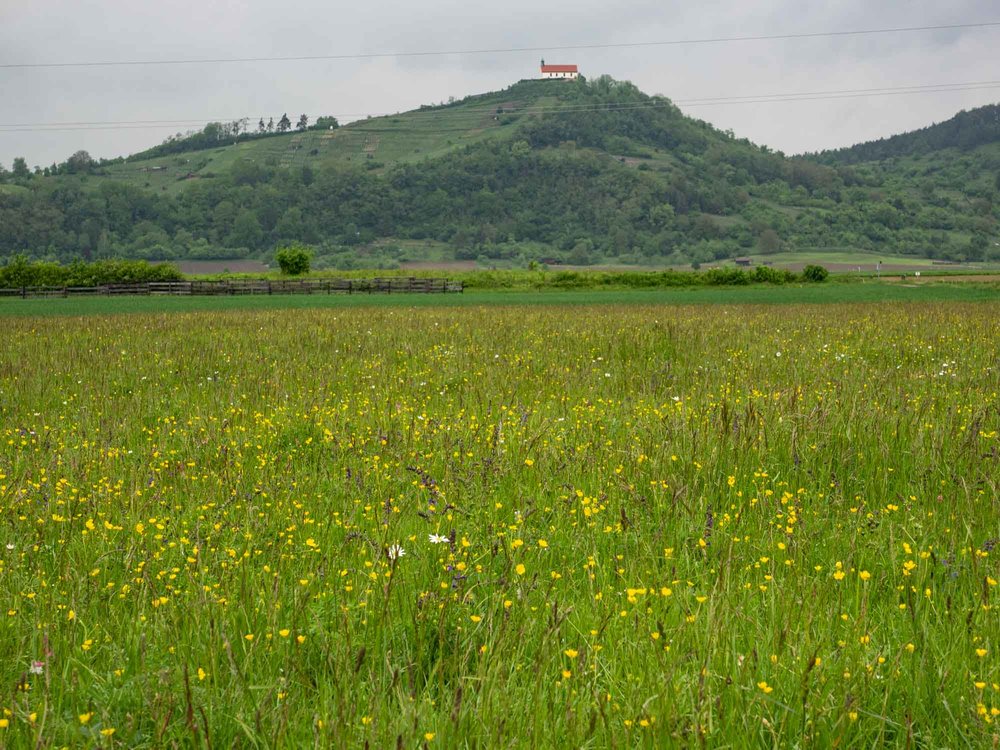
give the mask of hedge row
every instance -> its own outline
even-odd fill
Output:
[[[44,286],[59,287],[74,286],[87,287],[107,284],[181,280],[185,277],[175,266],[167,264],[151,264],[145,261],[131,260],[103,260],[90,263],[79,261],[64,265],[48,262],[30,262],[23,256],[14,256],[7,264],[0,266],[0,288],[14,288]]]

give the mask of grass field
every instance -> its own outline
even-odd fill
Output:
[[[923,273],[950,273],[974,271],[990,271],[1000,269],[1000,264],[984,262],[968,264],[945,264],[937,263],[931,258],[884,253],[842,250],[804,249],[799,251],[774,253],[769,255],[751,254],[755,262],[770,261],[775,267],[800,269],[804,264],[820,264],[832,271],[843,273],[856,272],[857,267],[861,267],[864,275],[872,275],[878,263],[882,264],[883,273],[888,274],[895,272],[919,270]],[[732,265],[734,261],[725,261],[722,265]]]
[[[8,317],[0,343],[0,681],[0,744],[5,746],[566,747],[994,747],[1000,706],[1000,620],[994,612],[1000,535],[1000,303],[993,301],[758,305],[609,304],[497,306],[382,306],[150,313],[146,299],[112,301],[131,316]],[[716,291],[747,303],[755,289],[690,291],[690,302]],[[56,304],[6,301],[1,310],[54,309]],[[79,301],[72,314],[102,310]]]
[[[946,301],[965,302],[1000,301],[1000,284],[995,282],[977,283],[930,282],[918,284],[871,282],[865,283],[813,285],[809,284],[773,286],[761,284],[742,287],[693,287],[656,290],[627,289],[623,290],[521,291],[467,291],[461,294],[437,295],[408,294],[386,295],[292,295],[224,297],[109,297],[32,299],[0,298],[0,317],[82,316],[127,313],[162,313],[252,310],[296,310],[383,307],[466,307],[527,305],[560,306],[585,304],[606,305],[679,304],[782,304],[866,302],[914,302]]]

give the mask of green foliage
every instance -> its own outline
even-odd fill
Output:
[[[26,161],[23,157],[17,157],[13,160],[12,169],[12,177],[16,180],[24,181],[31,177],[31,173]]]
[[[311,252],[305,247],[298,245],[279,248],[275,254],[275,259],[284,275],[300,275],[309,272],[311,261]]]
[[[802,277],[807,281],[812,282],[823,282],[828,278],[829,272],[825,267],[819,265],[812,264],[804,266],[802,273]]]
[[[55,287],[76,286],[85,287],[116,283],[131,283],[180,280],[184,277],[176,267],[168,264],[152,265],[145,261],[127,260],[104,260],[91,263],[79,261],[66,265],[48,262],[31,262],[23,255],[14,256],[4,265],[0,265],[0,288],[15,288],[37,286],[51,286]]]
[[[796,275],[791,271],[784,269],[777,269],[767,266],[762,265],[755,268],[750,274],[752,281],[760,283],[782,284],[792,282],[796,280]]]
[[[312,130],[331,130],[336,129],[340,126],[336,117],[330,116],[321,116],[316,119],[313,125],[308,128]]]

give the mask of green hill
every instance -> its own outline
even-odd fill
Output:
[[[965,150],[924,148],[878,161],[846,164],[829,154],[790,159],[686,116],[666,98],[646,95],[630,84],[602,77],[589,82],[523,81],[501,91],[340,127],[255,136],[207,149],[220,132],[216,126],[130,157],[97,164],[78,154],[46,175],[12,180],[0,194],[0,256],[19,252],[56,259],[126,257],[157,259],[267,257],[282,243],[311,244],[321,266],[391,265],[404,260],[479,260],[493,264],[524,264],[531,260],[574,263],[634,263],[646,265],[701,263],[748,254],[797,253],[812,259],[826,251],[985,261],[997,256],[999,143],[966,141]]]
[[[827,164],[852,164],[904,157],[920,156],[951,149],[967,152],[977,147],[1000,142],[1000,105],[993,104],[958,113],[947,121],[909,132],[856,145],[846,148],[821,152],[813,157],[816,161]]]

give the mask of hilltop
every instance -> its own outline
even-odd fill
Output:
[[[77,155],[48,175],[10,179],[0,190],[0,252],[58,258],[123,256],[155,259],[268,257],[277,245],[296,242],[312,245],[322,266],[392,265],[404,260],[466,260],[519,265],[532,260],[574,263],[698,264],[743,255],[876,252],[958,260],[984,260],[996,254],[998,142],[970,139],[960,157],[925,146],[906,157],[868,162],[827,154],[792,159],[685,115],[665,97],[647,95],[629,83],[602,77],[588,81],[521,81],[501,91],[335,127],[261,136],[207,149],[205,135],[171,142],[130,157],[96,165]],[[902,155],[909,141],[892,146]]]

